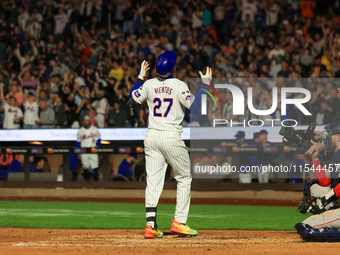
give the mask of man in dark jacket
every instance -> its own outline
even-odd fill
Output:
[[[120,105],[119,102],[114,102],[114,109],[109,110],[106,121],[107,121],[107,126],[112,127],[125,127],[126,125],[127,115],[125,111],[120,109]]]

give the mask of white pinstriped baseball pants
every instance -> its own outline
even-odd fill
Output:
[[[172,131],[159,131],[150,129],[147,133],[144,141],[145,149],[147,181],[145,196],[145,207],[157,207],[159,200],[161,194],[164,186],[164,182],[167,165],[170,164],[173,169],[175,178],[177,182],[176,206],[174,219],[181,223],[186,223],[188,217],[191,195],[191,183],[192,179],[190,169],[190,160],[188,152],[180,133]]]

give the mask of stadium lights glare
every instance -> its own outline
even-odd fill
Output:
[[[29,144],[36,145],[41,145],[44,143],[37,141],[32,141],[30,142],[29,143]]]

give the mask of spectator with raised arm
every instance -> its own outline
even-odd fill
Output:
[[[39,83],[35,92],[31,90],[31,91],[26,94],[24,94],[24,103],[23,105],[25,110],[24,115],[24,128],[27,129],[35,129],[39,128],[38,124],[37,123],[39,120],[39,107],[36,98],[39,94],[40,92],[39,85],[40,87]]]
[[[19,43],[17,43],[17,47],[14,51],[14,55],[16,55],[16,56],[20,62],[21,68],[24,68],[25,64],[29,63],[29,62],[33,61],[38,54],[38,50],[35,44],[34,40],[30,40],[30,45],[32,50],[32,54],[29,53],[31,52],[26,51],[24,54],[24,56],[21,55],[20,48],[21,44]]]
[[[20,122],[23,118],[23,115],[21,110],[18,106],[16,99],[13,97],[9,97],[7,101],[6,99],[3,90],[3,86],[0,86],[0,90],[1,100],[3,104],[3,108],[5,116],[3,127],[5,129],[19,129],[20,127]]]
[[[20,80],[24,90],[40,81],[43,90],[49,95],[62,92],[61,96],[67,103],[68,127],[71,119],[87,104],[89,113],[93,101],[99,101],[95,96],[96,92],[95,83],[101,84],[111,108],[114,102],[119,101],[121,109],[127,113],[127,126],[137,126],[144,125],[143,116],[147,116],[140,108],[130,111],[124,105],[130,90],[136,79],[140,61],[145,60],[150,62],[150,75],[146,79],[156,77],[155,60],[164,50],[173,50],[178,54],[177,77],[185,82],[206,65],[214,65],[215,78],[268,78],[290,78],[289,86],[295,86],[295,78],[315,78],[340,77],[340,61],[339,12],[338,1],[322,1],[304,0],[298,3],[271,0],[261,1],[248,0],[186,1],[167,2],[168,12],[163,1],[122,1],[82,0],[77,6],[77,1],[1,1],[0,15],[2,20],[0,28],[0,82],[4,83],[4,96],[9,97],[14,96],[20,108],[22,104],[22,95],[18,86],[9,86]],[[206,121],[203,126],[218,115],[222,118],[243,121],[240,117],[232,114],[232,97],[230,93],[222,92],[222,106],[216,110],[208,104],[209,110]],[[305,88],[310,89],[313,99],[318,90],[318,84],[309,81]],[[330,91],[325,91],[327,104],[332,110],[330,115],[335,115],[340,111],[330,105]],[[62,86],[61,78],[65,73],[69,74],[68,86]],[[315,115],[322,115],[317,101],[313,106]],[[248,86],[241,82],[237,86],[245,92]],[[93,110],[91,114],[91,121],[98,117]],[[251,86],[256,87],[257,80],[253,79]],[[261,83],[254,93],[264,88]],[[86,96],[88,102],[79,107]],[[305,120],[298,120],[303,124],[307,124]],[[257,96],[254,103],[260,103]],[[191,118],[191,124],[195,124],[195,120]],[[70,104],[73,100],[77,107]],[[282,82],[280,86],[288,86]],[[279,116],[271,116],[274,120]]]

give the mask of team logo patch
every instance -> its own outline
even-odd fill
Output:
[[[139,98],[141,96],[139,92],[137,91],[134,92],[134,93],[137,98]]]

